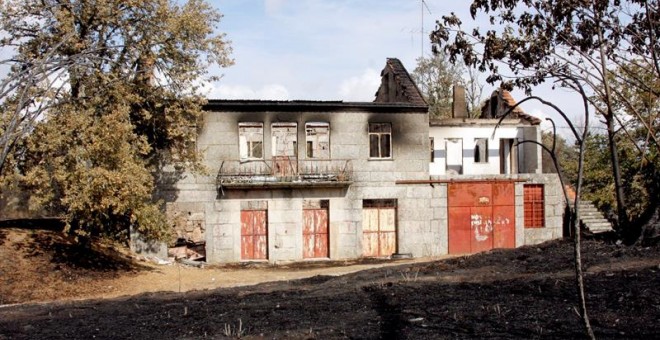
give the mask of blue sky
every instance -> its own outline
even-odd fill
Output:
[[[436,20],[454,11],[463,21],[467,30],[475,26],[488,27],[484,15],[472,23],[469,13],[469,1],[424,0],[428,8],[421,8],[421,0],[213,0],[209,2],[224,15],[218,28],[231,42],[235,64],[228,68],[211,70],[215,74],[224,74],[221,80],[206,87],[207,97],[217,99],[335,100],[354,101],[372,101],[380,81],[379,74],[389,56],[399,58],[410,73],[415,67],[417,57],[430,55],[431,49],[428,34],[433,30]],[[555,102],[569,114],[581,108],[581,101],[574,94],[561,89],[552,91],[549,86],[540,86],[533,93]],[[547,116],[558,117],[538,103],[531,102],[522,106],[529,113],[542,118]],[[521,91],[513,91],[513,97],[519,100],[525,97]],[[488,96],[493,90],[492,86],[486,85],[483,95]]]
[[[388,57],[398,57],[411,72],[415,66],[415,59],[422,54],[421,13],[421,0],[296,0],[216,0],[210,2],[225,15],[219,28],[231,40],[236,64],[222,71],[224,78],[213,87],[209,97],[230,98],[290,99],[371,101],[379,83],[379,73]],[[424,8],[424,54],[430,54],[428,34],[434,27],[434,18],[451,11],[465,11],[467,2],[457,6],[454,2],[427,0],[431,14]]]

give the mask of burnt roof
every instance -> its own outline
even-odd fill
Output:
[[[364,112],[387,113],[427,113],[428,108],[425,104],[421,105],[413,103],[399,102],[355,102],[333,101],[293,100],[288,101],[272,100],[237,100],[209,99],[203,107],[204,110],[211,111],[244,111],[263,112],[268,111],[291,112]]]
[[[482,107],[480,116],[478,117],[484,119],[499,118],[517,104],[517,103],[509,91],[502,89],[496,89],[489,99],[488,98]],[[520,106],[516,106],[508,115],[507,118],[518,118],[532,125],[539,125],[542,121],[542,120],[534,116],[527,114]],[[494,105],[492,101],[496,101]]]
[[[396,102],[404,102],[419,105],[428,105],[421,92],[400,60],[396,58],[387,58],[385,67],[381,72],[381,84],[376,94],[375,102],[385,102],[389,103]]]

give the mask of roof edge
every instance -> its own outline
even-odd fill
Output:
[[[208,99],[202,108],[207,111],[222,110],[247,111],[254,110],[265,111],[263,110],[278,111],[356,111],[379,112],[403,113],[407,112],[412,113],[428,113],[428,106],[408,103],[356,102],[332,101],[322,101],[294,100],[290,101],[274,100],[236,100],[214,99]]]

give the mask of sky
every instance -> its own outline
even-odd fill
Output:
[[[223,76],[219,81],[206,86],[204,94],[213,99],[333,100],[356,101],[372,101],[380,83],[380,73],[388,57],[399,58],[410,73],[415,69],[417,57],[431,55],[431,45],[428,37],[438,19],[454,11],[463,21],[465,28],[479,27],[488,28],[484,15],[473,22],[469,15],[469,1],[426,0],[423,8],[421,0],[212,0],[209,2],[224,15],[218,28],[231,42],[234,65],[227,68],[213,68],[211,73]],[[571,115],[582,107],[580,98],[565,90],[551,90],[551,86],[542,86],[534,90],[534,94],[550,99]],[[563,134],[568,131],[552,111],[537,103],[523,104],[524,111],[543,119],[548,116],[554,118]],[[495,88],[487,84],[482,95],[486,98]],[[522,91],[513,91],[513,95],[518,101],[525,97]],[[486,76],[482,74],[481,78],[484,83]],[[544,130],[550,126],[544,123]]]

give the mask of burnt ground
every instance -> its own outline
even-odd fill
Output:
[[[19,265],[9,269],[7,253],[1,253],[0,278],[0,299],[13,302],[36,300],[24,291],[45,286],[66,292],[57,302],[31,303],[0,307],[0,339],[141,338],[182,339],[215,338],[373,339],[476,338],[507,339],[559,338],[563,339],[584,337],[577,309],[572,262],[573,249],[571,241],[563,240],[511,250],[497,250],[472,256],[372,269],[337,277],[320,275],[301,280],[264,283],[253,286],[178,293],[164,292],[109,299],[76,300],[97,285],[104,285],[112,278],[126,278],[127,282],[139,272],[146,269],[124,257],[100,251],[102,260],[80,260],[88,254],[65,255],[67,240],[51,234],[43,235],[36,233],[22,239],[25,249],[44,247],[34,252],[14,250],[21,258],[9,262],[27,264],[37,261],[32,268],[38,275],[24,275]],[[644,339],[656,338],[660,332],[660,247],[645,248],[620,246],[603,241],[587,240],[583,246],[589,313],[597,338]],[[17,235],[0,229],[0,250],[17,247]],[[285,268],[268,270],[297,270],[294,264]],[[18,283],[10,277],[23,275]],[[46,283],[34,283],[41,276]],[[306,262],[301,268],[314,265]]]

